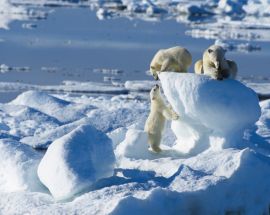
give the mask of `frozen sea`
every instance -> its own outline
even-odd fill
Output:
[[[194,4],[185,2],[183,8],[177,6],[177,1],[153,1],[154,5],[152,10],[147,9],[147,1],[51,1],[35,1],[3,0],[0,27],[0,46],[1,82],[12,82],[39,85],[59,85],[65,80],[95,82],[110,84],[112,82],[123,83],[128,80],[153,80],[146,73],[153,56],[158,49],[180,45],[185,47],[192,53],[193,63],[202,56],[202,52],[210,45],[216,42],[221,43],[228,49],[227,58],[235,60],[239,67],[239,78],[251,82],[269,82],[270,30],[270,22],[267,16],[257,20],[238,17],[234,18],[229,14],[221,16],[219,11],[216,16],[201,14],[188,9]],[[5,102],[15,97],[21,91],[18,86],[11,89],[1,87],[0,101]],[[239,19],[243,19],[243,24],[239,23]],[[201,1],[194,1],[196,6]],[[193,72],[192,65],[189,72]]]
[[[105,215],[111,214],[202,215],[208,214],[227,215],[235,214],[246,215],[270,215],[270,75],[269,71],[270,43],[270,0],[212,0],[195,0],[189,1],[173,0],[0,0],[0,199],[0,215],[78,214]],[[193,74],[193,64],[188,74],[167,72],[160,75],[159,83],[162,89],[162,97],[181,118],[166,123],[161,143],[162,152],[158,154],[149,149],[144,125],[150,110],[149,91],[156,82],[148,73],[149,63],[158,49],[179,45],[186,47],[193,55],[193,63],[201,58],[203,50],[213,43],[221,45],[228,50],[226,58],[235,60],[239,67],[238,80],[217,81],[206,76]]]

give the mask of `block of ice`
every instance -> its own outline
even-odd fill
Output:
[[[90,188],[93,183],[100,179],[112,176],[114,169],[115,158],[111,141],[103,132],[99,131],[91,125],[82,125],[66,135],[54,141],[49,147],[46,153],[40,163],[38,169],[38,175],[42,183],[48,188],[56,200],[61,200],[73,197],[76,194]]]
[[[7,139],[1,139],[0,142],[0,192],[11,192],[27,190],[28,191],[38,191],[42,189],[42,185],[39,180],[36,173],[38,165],[42,155],[34,150],[29,146],[21,143],[15,140]]]
[[[133,129],[129,129],[126,134],[124,141],[119,144],[116,149],[116,155],[121,157],[121,156],[129,158],[133,158],[137,159],[142,158],[142,159],[147,158],[149,158],[148,143],[147,138],[148,138],[146,133],[144,131],[140,130]]]
[[[176,148],[180,151],[186,153],[202,151],[211,145],[218,148],[232,146],[242,138],[244,130],[253,126],[261,114],[258,97],[254,91],[239,82],[235,80],[226,80],[220,81],[214,80],[209,77],[202,75],[173,73],[167,72],[159,75],[165,95],[175,111],[180,115],[180,120],[172,122],[172,129],[177,137],[177,143]]]
[[[85,107],[83,106],[85,105],[77,105],[71,102],[66,101],[53,96],[48,94],[44,92],[32,91],[26,91],[18,96],[18,97],[11,102],[11,104],[16,105],[21,105],[30,107],[40,111],[59,120],[59,121],[64,123],[69,122],[85,117],[84,112],[84,108],[89,109],[93,108],[91,106]]]

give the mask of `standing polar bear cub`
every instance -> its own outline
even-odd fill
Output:
[[[164,128],[165,120],[176,120],[180,117],[171,109],[173,108],[166,106],[162,98],[160,93],[160,89],[159,85],[155,85],[151,90],[150,95],[151,102],[151,106],[150,113],[146,121],[144,130],[148,135],[148,143],[154,152],[159,152],[161,151],[160,146],[161,139],[162,137],[162,133]]]
[[[150,65],[150,71],[153,76],[157,81],[158,79],[158,74],[159,72],[170,71],[183,73],[187,72],[189,66],[191,65],[192,61],[192,57],[188,50],[182,47],[178,46],[166,49],[162,49],[157,52],[153,58]]]
[[[196,74],[203,74],[208,75],[215,79],[220,80],[221,80],[225,78],[231,78],[235,79],[235,78],[237,74],[237,65],[234,61],[228,60],[225,59],[225,56],[226,50],[224,49],[220,46],[216,45],[212,45],[204,52],[202,60],[199,60],[195,63],[194,68]]]

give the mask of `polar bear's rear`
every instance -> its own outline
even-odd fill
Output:
[[[158,72],[170,71],[183,73],[187,72],[188,69],[192,62],[192,57],[188,50],[182,47],[178,46],[166,49],[162,49],[157,52],[153,58],[150,65],[150,71],[153,76],[157,81],[158,77]]]

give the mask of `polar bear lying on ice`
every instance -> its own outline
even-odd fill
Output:
[[[230,60],[226,60],[225,57],[226,50],[224,49],[220,46],[216,45],[212,45],[204,51],[203,58],[202,60],[199,60],[195,63],[194,68],[196,74],[203,74],[208,75],[215,79],[219,80],[223,80],[225,78],[231,78],[235,79],[238,70],[237,65],[234,61]]]
[[[150,65],[150,71],[153,76],[157,81],[158,79],[158,73],[166,71],[171,71],[175,72],[186,73],[188,69],[192,62],[192,57],[188,50],[182,47],[178,46],[166,49],[162,49],[157,52],[153,58]]]

